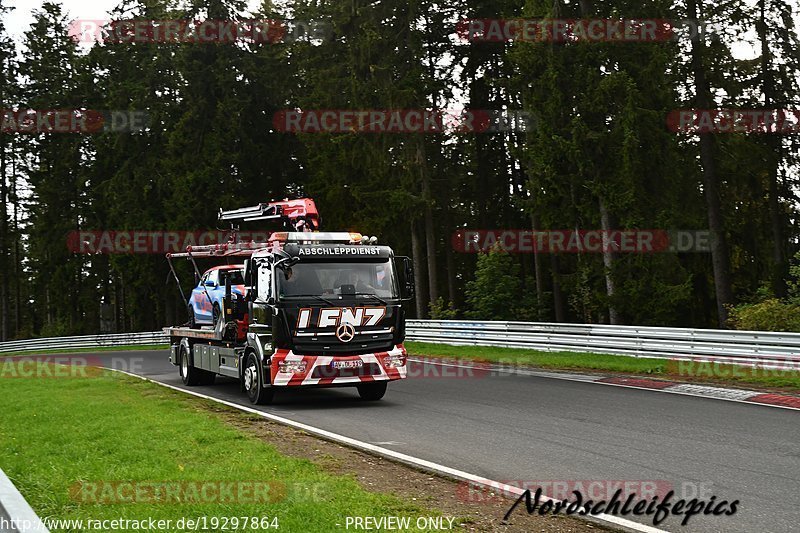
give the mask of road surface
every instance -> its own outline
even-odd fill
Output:
[[[792,531],[800,527],[800,412],[772,407],[531,376],[501,375],[461,376],[432,367],[411,366],[413,378],[390,384],[386,397],[378,403],[360,402],[354,389],[315,389],[279,391],[272,406],[258,406],[260,410],[497,481],[548,487],[590,487],[589,482],[603,482],[605,487],[616,487],[615,482],[629,481],[642,490],[672,488],[678,497],[741,501],[735,516],[694,515],[687,526],[680,526],[681,518],[670,516],[657,527],[671,531],[702,532]],[[104,364],[183,388],[177,369],[169,363],[167,350],[98,353]],[[199,392],[251,407],[236,381],[218,377],[217,385],[190,388]],[[652,525],[651,518],[627,516],[631,520]],[[600,484],[590,485],[596,493]]]

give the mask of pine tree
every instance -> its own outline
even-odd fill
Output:
[[[12,135],[0,132],[0,204],[2,208],[0,215],[0,272],[4,273],[0,282],[0,341],[8,340],[12,330],[16,330],[19,326],[18,321],[11,326],[10,315],[12,298],[11,285],[13,266],[12,249],[17,241],[14,230],[15,220],[13,216],[17,201],[16,197],[11,191],[15,189],[16,177],[11,172],[11,160],[15,157],[14,144]],[[14,108],[18,92],[16,57],[16,52],[13,40],[8,35],[2,18],[11,10],[0,3],[0,109]],[[8,207],[13,207],[10,213]]]
[[[80,135],[52,133],[42,133],[35,136],[28,146],[30,153],[27,174],[32,189],[33,201],[30,207],[30,233],[29,244],[34,292],[31,296],[36,303],[37,311],[35,329],[41,328],[43,334],[59,334],[82,331],[83,327],[83,311],[80,305],[82,284],[83,258],[68,254],[66,243],[68,232],[79,229],[86,189],[80,179],[81,143]],[[36,110],[75,109],[78,105],[76,66],[78,62],[77,45],[68,35],[66,18],[59,3],[45,1],[41,10],[34,11],[34,21],[30,30],[25,33],[24,50],[21,68],[25,73],[23,92],[26,107]]]

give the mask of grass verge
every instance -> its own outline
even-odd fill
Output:
[[[607,372],[637,375],[645,375],[669,380],[758,388],[788,392],[800,392],[800,372],[795,368],[779,369],[758,369],[736,365],[709,363],[698,363],[652,358],[641,358],[593,353],[571,352],[542,352],[528,349],[478,346],[460,346],[415,342],[404,343],[410,354],[427,357],[450,358],[510,365],[527,366],[555,370]]]
[[[329,475],[309,460],[281,455],[274,446],[203,412],[178,393],[120,374],[104,373],[93,378],[55,379],[2,379],[0,385],[3,415],[0,419],[0,465],[40,516],[64,520],[171,519],[209,517],[276,517],[281,531],[325,532],[344,528],[345,516],[409,516],[412,523],[419,517],[439,514],[389,495],[365,491],[353,477]],[[182,491],[179,501],[153,501],[155,489],[145,489],[138,503],[116,503],[132,496],[130,490],[107,491],[116,482],[140,482],[140,487],[180,483],[188,487],[206,486],[217,487],[220,482],[270,482],[273,495],[268,503],[253,500],[255,494],[244,498],[247,502],[220,501],[221,493],[212,488],[206,495]],[[93,494],[99,501],[88,501],[76,484],[86,487],[101,487]],[[53,531],[79,530],[74,527],[55,527]],[[160,531],[184,531],[176,525]],[[251,526],[237,530],[254,531]]]

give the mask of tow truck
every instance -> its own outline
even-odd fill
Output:
[[[242,390],[253,404],[270,404],[277,389],[301,387],[356,387],[361,398],[368,401],[380,400],[386,392],[388,382],[407,378],[407,353],[403,344],[405,336],[405,314],[401,304],[414,298],[414,271],[409,257],[395,256],[390,247],[377,244],[377,239],[354,232],[319,232],[320,216],[312,199],[304,198],[264,203],[251,207],[219,212],[219,221],[232,223],[232,238],[226,243],[186,247],[185,252],[167,254],[170,270],[186,303],[173,260],[184,259],[191,262],[197,280],[202,277],[196,260],[209,258],[244,264],[245,295],[233,293],[229,284],[225,288],[223,308],[212,326],[190,327],[191,321],[183,326],[163,328],[170,339],[170,362],[178,368],[183,383],[188,386],[213,384],[218,375],[238,380]],[[281,221],[283,230],[271,232],[266,242],[237,241],[235,222]]]

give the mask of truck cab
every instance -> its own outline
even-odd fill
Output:
[[[411,270],[407,258],[396,259],[390,247],[364,243],[361,235],[346,233],[296,233],[276,236],[283,241],[279,246],[255,252],[245,264],[246,298],[250,320],[248,331],[248,346],[255,351],[262,366],[262,375],[271,375],[273,386],[358,386],[362,396],[382,396],[388,381],[405,378],[406,351],[403,346],[405,332],[402,300],[409,298],[407,285],[400,283],[399,265],[405,276]]]

